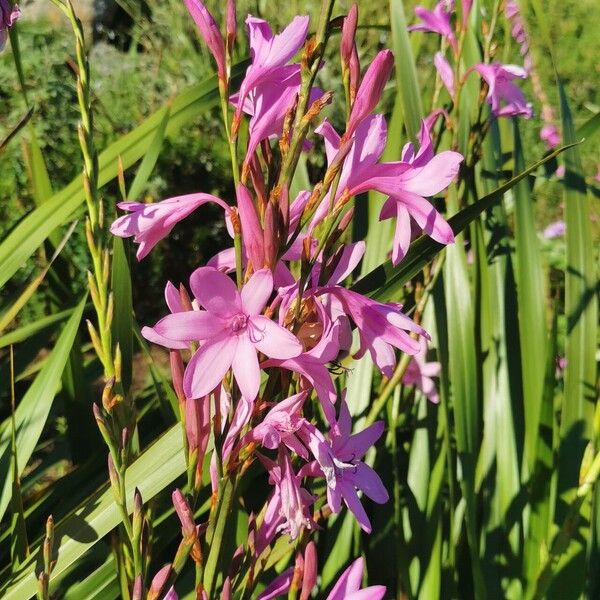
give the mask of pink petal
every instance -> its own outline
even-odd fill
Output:
[[[344,571],[331,591],[326,600],[345,600],[349,594],[359,590],[361,584],[364,567],[364,562],[362,557],[359,557]]]
[[[184,390],[187,398],[199,398],[212,392],[221,382],[233,362],[238,342],[238,336],[228,336],[219,339],[208,341],[194,354],[186,368],[184,376]]]
[[[141,331],[142,336],[147,340],[151,342],[162,346],[167,348],[174,349],[188,349],[188,344],[184,342],[180,342],[175,340],[170,339],[157,333],[152,327],[144,326]]]
[[[364,463],[361,462],[356,465],[356,472],[353,476],[355,485],[367,495],[372,500],[377,503],[382,504],[386,503],[389,499],[389,495],[378,474],[370,467]]]
[[[449,244],[454,242],[454,234],[449,224],[428,201],[416,194],[404,192],[396,197],[397,200],[404,203],[411,217],[416,221],[420,228],[435,240],[442,244]]]
[[[302,351],[302,346],[295,336],[288,330],[282,327],[273,321],[264,316],[257,315],[251,317],[249,334],[252,341],[258,350],[270,358],[281,359],[289,359],[298,356]]]
[[[447,188],[457,176],[459,170],[460,164],[464,159],[462,155],[456,152],[448,151],[444,151],[434,156],[425,166],[413,169],[405,174],[402,178],[401,186],[405,190],[412,193],[428,197],[433,196],[438,193]]]
[[[254,401],[257,397],[260,386],[260,370],[256,351],[247,334],[238,336],[237,347],[233,359],[232,364],[234,375],[243,396],[247,401]]]
[[[345,600],[379,600],[383,599],[386,593],[387,589],[385,586],[380,585],[376,585],[348,594],[345,598]]]
[[[344,247],[340,258],[329,279],[329,284],[339,283],[351,274],[362,258],[365,252],[366,246],[364,241],[360,241],[355,243],[346,245]]]
[[[367,533],[371,533],[372,529],[370,521],[353,486],[343,480],[340,485],[344,500],[344,501],[348,508],[355,516],[361,528]]]
[[[233,281],[226,275],[212,267],[200,267],[193,272],[190,278],[190,286],[193,293],[203,307],[208,311],[218,316],[226,318],[241,312],[242,308],[240,295]]]
[[[243,287],[241,293],[241,303],[244,313],[250,316],[259,315],[266,305],[273,291],[273,275],[269,269],[261,269],[253,274],[249,281]]]
[[[183,311],[163,317],[154,327],[154,331],[161,336],[169,339],[186,342],[205,340],[216,336],[222,333],[228,324],[206,311]]]
[[[350,459],[357,459],[362,457],[375,443],[381,436],[385,428],[384,421],[379,421],[355,434],[351,435],[348,439],[338,450],[340,456]]]

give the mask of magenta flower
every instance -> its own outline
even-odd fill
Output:
[[[278,533],[283,532],[288,534],[292,540],[296,539],[301,532],[303,528],[312,529],[316,526],[308,509],[316,500],[308,491],[301,487],[301,476],[294,473],[289,454],[285,448],[279,447],[277,464],[262,455],[257,455],[269,474],[269,482],[276,487],[268,502],[264,518],[259,529],[256,541],[256,555],[260,556],[262,552],[271,542]]]
[[[559,132],[556,126],[551,124],[546,124],[541,128],[540,133],[540,139],[545,142],[548,150],[552,149],[559,145],[561,141],[561,137]]]
[[[434,57],[434,64],[443,83],[451,97],[453,98],[455,94],[454,75],[452,68],[443,54],[444,53],[437,51]]]
[[[434,156],[428,129],[423,126],[420,133],[421,149],[413,158],[414,150],[410,144],[406,146],[402,162],[378,163],[385,147],[387,134],[385,121],[382,115],[372,115],[357,128],[354,145],[345,160],[341,173],[336,200],[344,193],[353,196],[369,190],[376,190],[389,196],[390,200],[384,206],[380,218],[385,219],[396,216],[397,220],[392,255],[392,261],[396,264],[404,257],[410,243],[411,235],[411,217],[423,231],[435,240],[443,244],[453,243],[454,235],[449,225],[425,197],[434,195],[447,188],[456,176],[463,157],[459,153],[446,151]],[[318,130],[325,140],[328,163],[340,147],[340,137],[326,120]],[[330,201],[328,194],[317,210],[311,224],[312,229],[327,213]]]
[[[294,574],[294,567],[292,566],[285,570],[272,581],[261,593],[257,598],[257,600],[270,600],[287,594],[291,586]]]
[[[244,436],[243,443],[255,442],[260,443],[263,447],[273,450],[277,449],[283,444],[298,455],[308,460],[308,452],[296,435],[298,431],[306,422],[301,413],[303,405],[308,395],[306,390],[277,403],[264,417],[261,422]]]
[[[381,600],[384,596],[386,592],[386,587],[379,585],[371,586],[361,589],[364,566],[364,561],[361,556],[353,562],[342,574],[331,591],[326,600]]]
[[[195,22],[200,34],[214,58],[217,64],[218,76],[221,81],[226,81],[226,73],[225,44],[218,25],[213,17],[201,0],[185,0],[186,7]]]
[[[205,310],[185,311],[166,316],[155,325],[154,331],[165,338],[183,342],[200,341],[201,345],[188,364],[184,376],[184,390],[188,398],[199,398],[213,392],[231,367],[242,394],[249,402],[257,397],[260,385],[260,370],[258,360],[258,351],[276,359],[288,359],[298,355],[303,349],[292,333],[261,314],[273,291],[273,277],[271,271],[264,269],[256,272],[239,292],[230,278],[212,267],[201,267],[192,274],[190,281],[192,292],[199,303]]]
[[[491,64],[478,64],[470,68],[477,71],[486,82],[489,88],[487,98],[493,114],[498,117],[522,116],[527,119],[533,116],[532,104],[527,102],[523,93],[519,87],[513,83],[513,79],[524,79],[528,76],[524,69],[515,65],[505,65],[498,63]]]
[[[413,357],[407,368],[401,382],[407,385],[413,385],[423,393],[432,403],[439,403],[439,395],[432,377],[438,377],[442,366],[437,362],[427,362],[427,343],[425,339],[421,337],[419,351]]]
[[[544,230],[542,234],[544,238],[549,239],[553,239],[564,236],[566,231],[566,225],[564,221],[560,220],[548,225]]]
[[[274,79],[280,78],[280,68],[287,64],[290,59],[295,55],[304,42],[308,31],[309,21],[309,16],[296,16],[288,26],[280,34],[274,35],[268,23],[263,20],[250,16],[245,21],[248,29],[252,63],[249,67],[240,88],[235,119],[239,120],[244,102],[249,93],[261,83]]]
[[[8,29],[14,25],[16,21],[20,18],[21,12],[18,5],[11,6],[8,0],[0,0],[0,51],[4,50],[8,36]]]
[[[362,529],[370,534],[371,525],[358,496],[356,489],[363,491],[374,502],[382,504],[388,501],[389,496],[378,475],[372,468],[360,460],[371,446],[379,439],[384,429],[383,421],[377,422],[356,434],[351,434],[352,421],[346,402],[342,400],[338,422],[331,428],[329,440],[325,440],[321,434],[313,427],[305,429],[310,433],[302,432],[306,437],[306,443],[317,460],[302,468],[299,474],[306,475],[323,475],[327,483],[327,497],[330,508],[335,513],[340,511],[342,501],[355,516]]]
[[[389,78],[394,65],[394,58],[392,52],[388,50],[382,50],[377,55],[373,61],[369,66],[362,80],[354,101],[348,123],[345,135],[345,139],[349,139],[354,133],[362,122],[366,119],[378,104],[386,84]]]
[[[451,12],[453,8],[453,3],[446,0],[441,0],[436,5],[432,11],[428,10],[421,5],[415,6],[415,14],[422,22],[408,27],[409,31],[419,31],[436,33],[446,38],[449,43],[456,52],[458,49],[457,41],[451,25]]]
[[[124,238],[134,236],[134,241],[140,245],[136,255],[139,261],[144,258],[159,241],[168,236],[174,226],[204,204],[208,202],[213,202],[219,205],[227,212],[231,209],[224,201],[212,195],[203,193],[196,193],[171,198],[155,203],[125,202],[118,203],[118,207],[131,213],[120,217],[115,220],[110,229],[112,234]]]

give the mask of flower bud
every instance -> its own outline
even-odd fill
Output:
[[[170,350],[170,363],[173,387],[180,403],[184,403],[186,398],[184,393],[183,386],[184,364],[179,350]]]
[[[172,498],[173,504],[181,523],[183,536],[185,538],[196,538],[196,529],[192,512],[188,502],[183,494],[179,489],[176,489],[172,494]]]
[[[356,3],[353,3],[348,13],[343,22],[340,49],[340,53],[342,65],[342,69],[345,70],[349,68],[353,50],[355,43],[355,39],[358,17],[358,7]]]
[[[172,568],[171,564],[167,564],[158,571],[152,580],[150,588],[147,595],[147,600],[156,600],[159,598],[163,588],[168,580],[172,572]]]
[[[226,21],[226,31],[227,45],[228,53],[231,54],[235,41],[237,28],[236,9],[235,0],[227,0]]]
[[[133,537],[136,541],[140,539],[143,525],[143,520],[144,516],[143,511],[143,503],[141,494],[138,488],[136,486],[134,493],[134,503],[132,523]]]
[[[242,239],[247,257],[252,264],[254,270],[258,270],[262,268],[264,264],[264,248],[263,233],[255,206],[251,197],[246,187],[240,184],[237,189],[237,200],[240,219],[241,223]]]
[[[265,210],[264,223],[264,244],[265,264],[269,269],[273,270],[278,256],[280,237],[278,223],[279,219],[277,218],[276,209],[273,202],[269,201]]]
[[[306,547],[304,557],[304,568],[300,600],[308,600],[315,585],[317,580],[317,556],[316,547],[313,541],[310,541]]]
[[[214,58],[217,64],[218,76],[220,80],[226,81],[225,52],[225,45],[221,33],[217,24],[213,17],[201,0],[184,0],[189,12],[196,24],[200,34]]]
[[[347,129],[344,137],[347,139],[351,137],[358,126],[374,109],[379,102],[385,86],[389,78],[394,65],[394,58],[392,52],[388,50],[382,50],[377,55],[367,70],[358,89],[351,113]]]
[[[134,583],[132,594],[132,600],[143,600],[143,582],[141,574],[136,576]]]
[[[360,82],[361,69],[360,68],[360,63],[357,50],[356,45],[354,45],[351,56],[349,64],[349,79],[350,105],[352,106],[354,103]]]

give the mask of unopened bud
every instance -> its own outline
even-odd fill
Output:
[[[274,203],[269,201],[265,210],[264,221],[264,244],[265,266],[272,270],[273,270],[278,256],[280,237],[278,229],[278,220]]]
[[[349,69],[349,67],[355,42],[355,38],[358,18],[358,8],[356,3],[353,3],[346,17],[343,22],[340,49],[340,53],[342,65],[342,69]]]
[[[180,403],[185,402],[186,397],[183,388],[184,364],[179,350],[170,350],[170,362],[172,381],[174,389]]]
[[[144,516],[143,511],[143,503],[141,494],[138,488],[136,486],[134,493],[134,502],[132,524],[133,535],[133,539],[138,543],[141,536],[142,529],[143,525]]]
[[[120,489],[119,476],[116,468],[111,454],[109,452],[108,457],[108,470],[109,478],[112,490],[114,495],[118,502],[120,502]]]
[[[227,577],[224,582],[221,594],[221,600],[231,600],[232,595],[231,582],[231,581],[229,577]]]
[[[304,557],[304,568],[300,600],[308,600],[315,585],[317,580],[317,556],[316,547],[313,541],[310,541],[306,547]]]
[[[184,538],[192,538],[196,537],[196,529],[193,514],[189,505],[184,495],[179,489],[176,489],[172,494],[172,498],[173,504],[182,525],[182,531]]]
[[[132,596],[131,595],[132,600],[143,600],[143,582],[141,574],[136,576],[133,587]]]
[[[236,9],[235,0],[227,0],[226,21],[226,37],[228,53],[231,54],[235,42],[237,27]]]
[[[52,557],[54,541],[54,520],[51,514],[47,519],[46,524],[45,536],[43,544],[43,552],[44,568],[45,572],[49,575],[52,569]]]
[[[172,571],[172,567],[171,564],[167,564],[158,571],[152,580],[147,596],[147,600],[157,600],[160,596],[163,588],[169,579]]]
[[[349,81],[350,103],[351,107],[354,103],[358,88],[360,84],[361,69],[356,44],[353,47],[349,64]]]

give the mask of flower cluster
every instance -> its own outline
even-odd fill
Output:
[[[442,50],[435,54],[434,63],[441,79],[454,103],[457,99],[459,68],[463,59],[462,46],[456,38],[463,40],[473,2],[465,1],[461,2],[462,18],[456,22],[457,33],[452,25],[452,17],[455,10],[454,0],[440,0],[431,12],[419,6],[414,10],[420,22],[408,29],[415,31],[433,32],[440,35],[452,51],[453,67]],[[530,119],[533,115],[532,106],[526,99],[520,88],[515,84],[514,80],[525,79],[528,73],[527,69],[516,65],[495,63],[481,63],[472,65],[462,74],[461,81],[471,73],[478,73],[487,88],[487,101],[491,108],[492,114],[497,117],[507,117],[520,116]]]
[[[309,17],[297,17],[281,32],[275,35],[266,21],[251,16],[246,19],[251,61],[238,92],[232,94],[230,78],[231,40],[236,38],[235,8],[228,2],[227,35],[222,37],[217,24],[200,0],[186,0],[186,4],[216,62],[226,124],[236,188],[235,205],[201,192],[148,204],[129,201],[118,206],[128,213],[113,222],[112,233],[138,242],[140,260],[183,219],[210,201],[220,206],[234,244],[191,273],[188,286],[167,283],[165,293],[169,314],[141,332],[149,340],[170,350],[174,386],[181,404],[192,487],[199,489],[205,452],[213,439],[210,474],[215,502],[225,481],[239,476],[255,460],[265,469],[271,489],[263,510],[250,521],[247,547],[239,549],[252,574],[280,534],[299,541],[317,527],[324,508],[336,514],[346,505],[366,533],[372,526],[361,500],[362,493],[376,503],[385,503],[389,496],[378,474],[363,458],[384,432],[383,421],[353,433],[350,409],[337,388],[335,375],[342,360],[354,351],[356,359],[368,353],[385,378],[393,376],[399,351],[416,356],[404,376],[404,384],[416,386],[434,402],[438,400],[432,378],[438,374],[439,364],[425,362],[427,332],[403,312],[400,304],[379,302],[346,286],[365,254],[365,242],[347,243],[347,231],[353,217],[353,198],[364,203],[362,193],[374,189],[387,197],[379,218],[396,220],[391,259],[395,265],[403,259],[414,236],[427,235],[443,245],[454,242],[454,232],[430,200],[455,181],[463,156],[455,151],[435,152],[430,119],[424,120],[416,143],[406,143],[397,162],[381,162],[387,140],[386,118],[375,111],[394,66],[391,52],[383,49],[361,75],[354,39],[358,14],[354,5],[342,26],[341,56],[348,112],[342,132],[321,114],[333,95],[313,85],[322,61],[319,44],[307,39]],[[314,186],[290,198],[290,183],[301,152],[323,145],[327,161],[322,177]],[[385,589],[377,586],[359,592],[363,561],[359,559],[344,573],[328,598],[382,598]],[[300,552],[296,567],[284,572],[260,597],[271,598],[298,584],[298,572],[307,573],[310,560]],[[436,8],[445,26],[438,29],[456,46],[445,11]],[[249,122],[246,148],[238,147],[244,114]],[[184,524],[184,539],[195,539],[198,535],[192,523]],[[180,493],[175,504],[181,516],[186,501]],[[233,571],[223,588],[241,583]],[[312,128],[317,136],[309,142],[307,137]],[[292,62],[301,49],[301,62]]]

